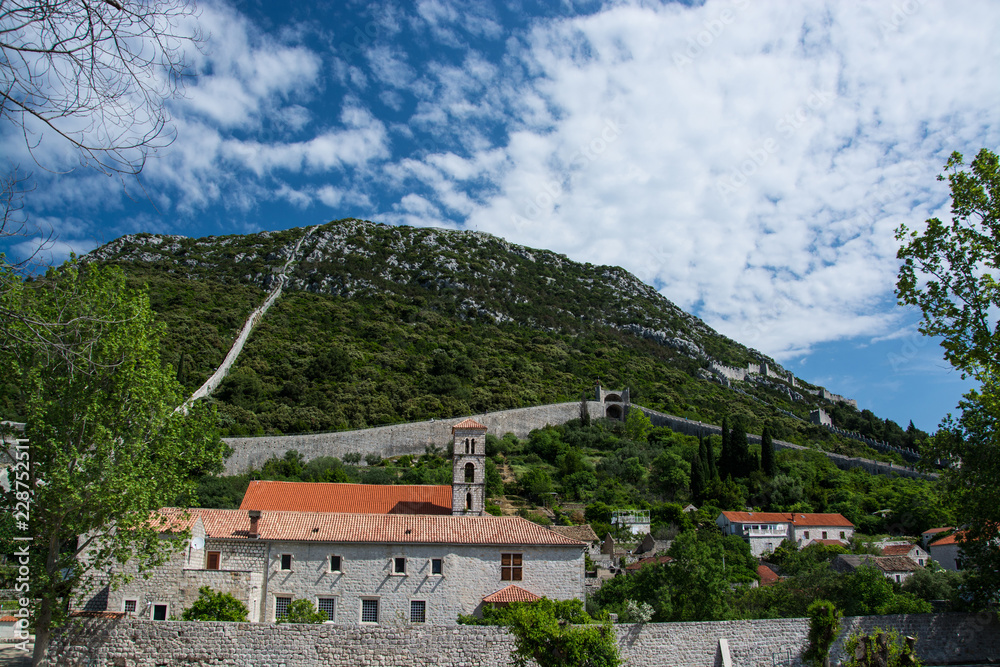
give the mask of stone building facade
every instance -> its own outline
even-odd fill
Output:
[[[725,534],[739,535],[749,544],[753,555],[758,556],[772,552],[786,539],[792,542],[800,548],[814,542],[836,542],[846,545],[854,534],[854,525],[840,514],[753,512],[743,512],[723,511],[715,522]]]
[[[250,621],[263,622],[280,619],[293,599],[306,599],[337,624],[454,623],[459,614],[479,613],[485,599],[512,588],[553,599],[583,599],[585,543],[517,517],[496,517],[485,514],[485,426],[469,418],[453,426],[453,486],[438,487],[252,482],[239,510],[161,508],[165,540],[186,532],[186,545],[147,579],[137,577],[120,589],[108,592],[107,610],[153,620],[177,618],[197,599],[201,585],[232,594],[247,605]]]

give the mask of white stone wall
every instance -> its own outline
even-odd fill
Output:
[[[948,544],[946,545],[936,546],[932,545],[929,547],[930,557],[938,563],[942,568],[952,571],[959,571],[958,563],[961,557],[960,545],[956,544]]]
[[[807,545],[810,541],[825,539],[837,539],[850,540],[853,535],[854,529],[850,527],[832,526],[810,526],[806,527],[793,525],[792,530],[793,533],[792,540],[801,547]]]
[[[66,632],[54,635],[50,654],[59,665],[118,664],[139,667],[170,665],[253,667],[278,664],[287,667],[331,667],[435,665],[439,667],[508,667],[513,640],[503,627],[433,626],[282,625],[238,623],[157,622],[132,620],[82,619]],[[804,667],[800,657],[808,642],[808,619],[783,619],[614,626],[623,662],[631,667],[703,667],[720,664],[719,639],[727,639],[733,664],[742,667]],[[917,614],[901,616],[850,617],[843,619],[841,633],[831,649],[831,664],[845,661],[844,642],[855,632],[871,632],[875,626],[918,637],[916,653],[925,664],[968,664],[995,661],[1000,652],[1000,624],[993,613],[975,614]]]
[[[265,620],[274,620],[275,597],[307,598],[315,604],[318,597],[335,597],[336,623],[352,625],[360,623],[361,599],[379,598],[380,623],[408,621],[411,600],[426,601],[427,624],[454,624],[459,613],[470,614],[479,610],[482,598],[512,583],[540,595],[555,599],[583,599],[584,560],[582,547],[426,545],[297,543],[272,543],[268,578]],[[501,581],[501,553],[523,553],[523,581]],[[396,556],[406,558],[406,575],[393,574],[393,560]],[[280,571],[281,553],[292,553],[292,571]],[[329,572],[330,555],[342,556],[342,572]],[[443,558],[443,575],[431,574],[431,559]]]

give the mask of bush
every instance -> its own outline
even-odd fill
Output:
[[[286,615],[281,618],[277,619],[277,623],[296,623],[317,624],[322,623],[328,620],[327,615],[317,610],[309,600],[303,599],[291,600],[287,608]]]
[[[207,586],[199,587],[199,598],[187,609],[182,613],[182,619],[186,621],[224,621],[243,622],[247,621],[248,610],[244,603],[237,599],[232,594],[217,592]]]
[[[809,643],[807,650],[803,654],[803,659],[809,662],[816,667],[822,667],[828,656],[830,648],[840,631],[841,612],[829,600],[817,600],[809,605],[807,612],[810,620]]]

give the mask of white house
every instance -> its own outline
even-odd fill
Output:
[[[875,543],[874,546],[880,550],[882,556],[905,556],[909,558],[921,567],[925,567],[931,558],[929,553],[919,545],[903,541],[887,541]]]
[[[942,537],[938,537],[929,543],[928,550],[930,557],[946,570],[956,571],[963,570],[961,546],[958,540],[959,532],[953,531]]]
[[[786,539],[794,543],[801,548],[815,541],[847,545],[853,535],[854,525],[840,514],[820,513],[808,513],[739,512],[723,511],[715,522],[725,534],[738,535],[748,542],[753,556],[759,556],[773,551]]]

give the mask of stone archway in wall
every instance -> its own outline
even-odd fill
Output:
[[[612,402],[622,402],[621,396],[617,394],[607,394],[604,400],[605,403]]]
[[[606,409],[606,417],[610,419],[621,420],[623,416],[623,411],[621,405],[609,405]]]

